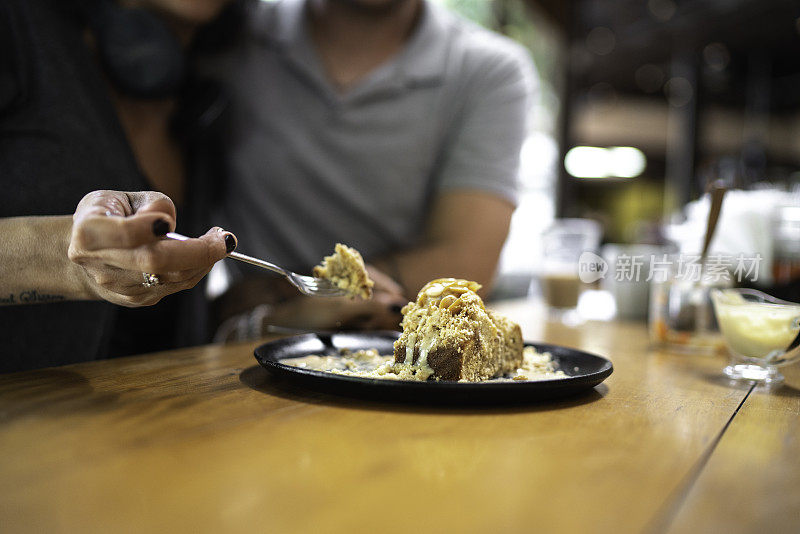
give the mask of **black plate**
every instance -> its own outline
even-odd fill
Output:
[[[462,403],[521,402],[557,398],[584,392],[599,384],[612,373],[613,367],[610,361],[602,357],[567,347],[538,343],[525,343],[541,352],[549,352],[559,367],[569,377],[538,381],[492,382],[467,383],[452,381],[409,381],[363,378],[294,367],[278,363],[282,359],[316,354],[333,355],[343,348],[354,350],[377,349],[382,355],[393,352],[393,343],[399,336],[399,332],[378,332],[318,334],[306,334],[285,338],[264,344],[255,349],[255,356],[259,363],[269,371],[300,386],[325,392],[366,398],[397,401]]]

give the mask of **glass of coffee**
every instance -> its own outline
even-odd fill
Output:
[[[557,219],[542,235],[543,255],[539,277],[543,299],[554,316],[562,317],[567,313],[575,313],[583,285],[579,277],[579,259],[584,252],[595,252],[599,246],[601,231],[599,223],[588,219]]]

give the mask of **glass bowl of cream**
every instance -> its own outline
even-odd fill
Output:
[[[777,367],[800,361],[800,304],[783,301],[760,291],[749,289],[724,289],[712,291],[711,296],[718,324],[732,358],[730,363],[723,371],[731,379],[756,381],[768,384],[775,384],[783,381],[783,377]]]

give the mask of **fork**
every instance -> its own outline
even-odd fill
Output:
[[[272,263],[237,252],[230,252],[227,257],[234,259],[272,271],[283,276],[296,288],[303,294],[311,296],[322,297],[335,297],[347,295],[346,291],[334,285],[331,281],[324,279],[310,276],[300,275]],[[174,232],[168,232],[165,237],[175,240],[181,241],[185,241],[191,238]]]

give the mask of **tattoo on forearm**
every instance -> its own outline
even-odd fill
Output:
[[[41,293],[35,289],[31,289],[16,293],[8,293],[10,294],[0,296],[0,305],[30,304],[39,303],[44,303],[62,301],[66,300],[64,296],[44,293]]]

